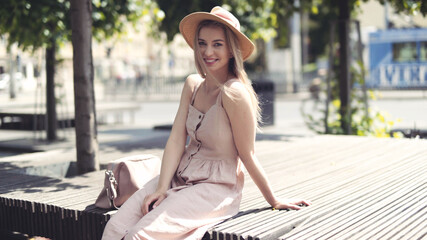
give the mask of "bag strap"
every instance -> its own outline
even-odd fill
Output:
[[[110,202],[110,206],[112,206],[116,209],[118,209],[119,208],[115,205],[114,201],[117,197],[117,183],[116,179],[112,170],[106,170],[106,172],[105,172],[107,176],[109,181],[109,185],[107,186],[106,187],[106,193],[108,198]]]

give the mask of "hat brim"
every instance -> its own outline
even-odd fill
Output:
[[[255,46],[251,40],[245,35],[229,23],[223,19],[213,14],[205,12],[197,12],[190,14],[183,18],[180,23],[179,28],[181,33],[188,44],[194,50],[194,40],[197,28],[200,22],[207,20],[211,20],[219,22],[223,24],[229,28],[236,36],[238,40],[243,60],[248,59],[254,50]]]

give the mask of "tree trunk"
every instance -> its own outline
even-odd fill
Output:
[[[342,129],[345,134],[351,134],[351,111],[350,91],[351,87],[350,82],[350,66],[349,35],[350,9],[349,2],[345,1],[338,0],[339,8],[338,34],[339,40],[340,51],[339,58],[340,61],[339,66],[339,91],[341,106],[340,104],[341,126]]]
[[[75,124],[76,138],[77,160],[78,172],[81,174],[92,171],[99,170],[98,152],[97,129],[95,106],[94,81],[93,69],[92,50],[91,41],[92,43],[92,21],[91,16],[92,8],[90,0],[71,0],[71,20],[72,34],[73,56],[74,82],[75,112]]]
[[[54,82],[55,66],[55,61],[56,40],[52,38],[51,44],[46,50],[46,107],[47,123],[46,127],[47,133],[47,141],[53,141],[57,140],[57,116],[56,109],[55,86]]]

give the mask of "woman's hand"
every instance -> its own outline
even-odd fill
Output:
[[[278,209],[289,209],[300,210],[301,208],[301,206],[310,206],[311,204],[311,202],[301,199],[276,199],[276,201],[272,204],[271,204],[273,208]]]
[[[150,211],[158,206],[167,196],[166,192],[157,192],[157,191],[152,194],[146,196],[143,202],[142,209],[142,214],[145,215]]]

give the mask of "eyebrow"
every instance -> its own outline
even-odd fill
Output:
[[[215,39],[217,40],[213,40],[213,42],[225,42],[225,40],[219,39]],[[205,41],[205,42],[207,41],[201,38],[199,38],[199,41]]]

